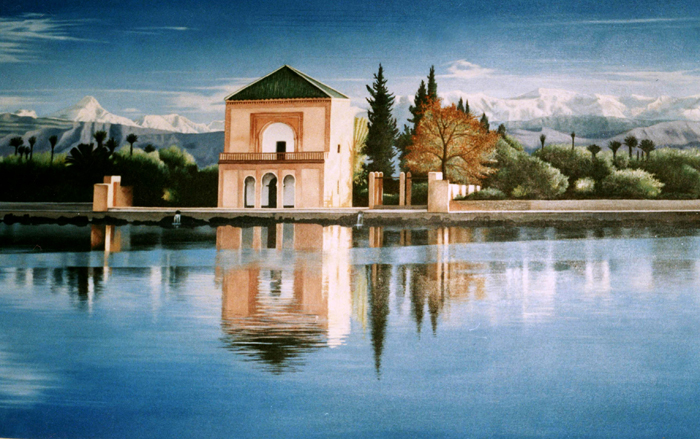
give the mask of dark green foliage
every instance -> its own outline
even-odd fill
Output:
[[[602,148],[599,146],[595,144],[592,144],[586,147],[586,148],[592,155],[595,160],[597,154],[601,151]]]
[[[424,181],[425,182],[413,182],[411,190],[411,205],[426,205],[428,196],[428,183]]]
[[[626,169],[624,170],[617,170],[612,173],[602,181],[602,192],[607,196],[613,198],[630,198],[635,199],[654,198],[659,195],[664,184],[655,179],[653,175],[640,169]]]
[[[497,132],[500,136],[505,136],[506,134],[506,128],[504,124],[500,124],[498,127]]]
[[[638,141],[636,137],[632,135],[628,135],[624,140],[624,144],[628,147],[629,151],[629,157],[631,160],[632,156],[633,149],[637,147],[638,143]]]
[[[148,153],[156,151],[156,147],[149,143],[144,148],[144,152]]]
[[[540,158],[559,170],[568,177],[570,182],[574,182],[582,178],[591,177],[598,183],[613,171],[612,164],[607,160],[603,158],[595,160],[593,158],[586,149],[580,147],[572,150],[565,146],[561,145],[551,145],[544,149],[539,150],[532,154]],[[573,191],[573,186],[571,186],[569,191]]]
[[[546,140],[546,136],[545,134],[541,134],[539,138],[539,139],[541,143],[541,149],[544,149],[545,142]]]
[[[388,90],[381,65],[380,63],[378,71],[374,76],[375,80],[371,87],[367,86],[370,96],[367,100],[370,107],[368,111],[369,128],[367,138],[365,151],[370,160],[367,166],[368,171],[383,172],[385,176],[391,176],[393,172],[392,160],[395,154],[393,146],[398,133],[396,121],[392,116],[392,107],[394,103],[394,96]]]
[[[415,130],[421,120],[422,114],[428,102],[428,97],[426,89],[425,82],[421,81],[419,88],[414,98],[414,106],[409,106],[409,110],[413,116],[411,119],[407,120],[413,124],[412,133],[415,134]]]
[[[29,155],[29,159],[32,160],[33,158],[33,154],[34,146],[36,143],[37,139],[35,136],[31,136],[28,140],[28,142],[30,145]]]
[[[120,175],[122,179],[122,186],[133,186],[133,203],[137,206],[165,206],[164,198],[167,181],[167,168],[163,162],[155,155],[151,154],[139,153],[132,155],[126,155],[119,153],[114,155],[114,175]]]
[[[97,148],[102,148],[105,140],[107,137],[107,132],[102,130],[94,133],[93,136],[97,144]]]
[[[408,151],[408,147],[412,145],[412,141],[413,131],[407,126],[409,125],[404,125],[404,129],[398,136],[395,143],[396,149],[398,154],[400,169],[402,172],[406,172],[407,170],[405,162],[405,157]]]
[[[467,196],[466,199],[471,200],[501,200],[506,199],[506,195],[500,190],[495,188],[487,188],[473,193]]]
[[[50,161],[53,162],[54,157],[54,153],[55,147],[58,141],[58,139],[57,135],[54,135],[50,136],[48,140],[49,140],[51,151],[51,157]]]
[[[665,198],[700,198],[700,153],[697,149],[683,150],[679,150],[668,148],[662,148],[649,157],[649,159],[636,164],[640,168],[652,174],[660,181],[664,184],[661,196]]]
[[[127,134],[126,140],[130,145],[130,155],[133,155],[133,145],[138,141],[138,137],[136,134],[132,133],[128,135]]]
[[[566,190],[568,186],[568,179],[557,169],[545,162],[524,152],[512,147],[503,139],[499,139],[496,151],[496,167],[498,171],[488,177],[484,182],[484,187],[497,189],[512,198],[547,199],[559,198]]]
[[[110,160],[108,151],[103,147],[95,148],[94,144],[86,144],[82,143],[71,149],[66,159],[66,166],[69,168],[71,177],[79,187],[89,187],[93,184],[102,182],[104,175],[110,175],[112,168],[112,164]]]
[[[189,206],[216,207],[218,194],[218,166],[212,166],[199,170],[195,164],[192,156],[176,147],[162,149],[162,158],[156,153],[147,154],[139,150],[133,156],[124,151],[110,156],[107,148],[96,148],[91,144],[81,144],[71,150],[70,155],[58,154],[55,160],[49,152],[36,154],[33,161],[23,161],[20,156],[0,157],[0,201],[67,202],[92,202],[93,184],[102,182],[105,175],[120,175],[124,186],[134,186],[134,204],[138,206]]]
[[[507,143],[510,147],[515,149],[519,151],[524,151],[524,146],[514,138],[510,136],[506,135],[501,138],[501,140]]]
[[[612,152],[613,156],[613,162],[616,162],[617,152],[622,145],[621,142],[617,141],[609,141],[608,146]]]
[[[470,108],[468,102],[468,100],[465,100],[464,109],[464,113],[466,114],[470,114]]]
[[[9,146],[14,147],[15,151],[14,154],[18,156],[19,149],[24,143],[23,137],[17,136],[16,137],[12,137],[9,142]]]
[[[105,146],[109,152],[110,156],[113,155],[118,145],[118,144],[114,138],[109,138],[105,144]]]
[[[483,126],[486,131],[489,131],[490,127],[489,120],[486,114],[484,112],[480,120],[481,125]]]
[[[573,152],[575,145],[574,140],[575,142],[575,134],[576,136],[575,132],[572,131],[570,135],[571,135],[572,143],[571,148]]]
[[[643,151],[646,156],[647,160],[649,159],[650,153],[656,149],[655,144],[652,140],[648,139],[644,139],[639,143],[639,148]]]
[[[457,105],[457,109],[463,112],[464,112],[465,108],[464,107],[464,103],[462,98],[460,96],[460,98]]]
[[[428,78],[427,93],[430,100],[434,101],[438,99],[437,86],[435,75],[435,71],[434,66],[431,66],[429,72]]]
[[[0,201],[31,202],[53,202],[90,201],[92,197],[92,185],[86,188],[77,185],[73,178],[72,170],[64,164],[65,154],[58,154],[52,162],[50,158],[50,153],[45,153],[36,153],[33,161],[23,161],[18,156],[0,157]]]

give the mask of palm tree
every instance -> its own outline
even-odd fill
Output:
[[[35,136],[31,136],[28,140],[28,141],[30,145],[29,160],[31,161],[33,158],[33,150],[34,146],[36,143],[37,139]]]
[[[543,150],[545,143],[546,139],[546,135],[545,134],[541,134],[539,138],[539,139],[541,143],[541,150]]]
[[[118,145],[117,141],[113,138],[110,137],[105,144],[106,148],[108,149],[110,157],[112,155],[113,155]]]
[[[20,159],[23,159],[25,155],[28,156],[29,156],[29,147],[25,146],[21,146],[20,148],[19,146],[19,151]]]
[[[94,138],[97,143],[97,148],[100,149],[103,147],[103,143],[104,141],[107,137],[107,132],[102,130],[94,133],[93,136]]]
[[[608,144],[608,146],[611,150],[613,154],[613,162],[615,162],[616,158],[616,154],[618,150],[622,145],[621,142],[617,141],[610,141]]]
[[[108,151],[104,148],[95,148],[93,143],[89,144],[82,143],[77,146],[72,148],[66,158],[66,166],[71,167],[75,175],[81,183],[93,183],[99,181],[106,172],[108,164]]]
[[[572,141],[572,153],[574,150],[575,132],[572,131],[570,135],[571,135]]]
[[[138,137],[136,134],[132,133],[126,137],[126,140],[129,144],[130,142],[130,156],[134,155],[133,154],[133,144],[137,142],[138,141]]]
[[[624,144],[628,147],[629,151],[629,158],[632,159],[632,150],[638,145],[638,141],[636,137],[632,135],[628,135],[624,140]]]
[[[22,145],[23,147],[24,142],[23,138],[19,136],[17,136],[10,139],[9,145],[15,148],[15,155],[18,155],[19,149]]]
[[[600,152],[602,148],[596,144],[592,144],[587,146],[587,149],[593,156],[594,161],[596,158],[597,153],[599,153]]]
[[[49,137],[49,141],[51,148],[51,158],[50,162],[52,163],[53,162],[54,154],[54,150],[57,143],[58,139],[57,135],[53,135]]]
[[[655,144],[652,140],[648,139],[643,139],[645,140],[642,140],[639,147],[646,155],[646,158],[648,161],[650,153],[654,150],[655,150]]]

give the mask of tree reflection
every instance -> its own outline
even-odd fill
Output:
[[[92,302],[98,298],[102,292],[103,286],[104,269],[101,267],[67,267],[65,270],[65,276],[69,294],[77,299],[77,304],[80,309],[87,309],[91,306]]]
[[[374,353],[375,366],[378,376],[381,374],[381,358],[383,351],[389,312],[390,281],[391,279],[391,265],[386,265],[374,264],[367,267],[370,280],[370,285],[368,298],[370,306],[369,310],[370,314],[369,317],[371,332],[371,336]]]

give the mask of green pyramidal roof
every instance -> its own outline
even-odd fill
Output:
[[[349,99],[348,97],[326,85],[287,65],[285,65],[266,76],[242,88],[225,98],[225,100],[259,100],[282,99],[325,98],[336,98]]]

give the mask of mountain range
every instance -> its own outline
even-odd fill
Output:
[[[531,150],[540,146],[540,134],[546,134],[546,144],[571,142],[570,132],[576,132],[576,145],[596,143],[604,147],[610,140],[621,140],[631,134],[640,139],[649,138],[660,147],[666,146],[679,148],[700,146],[700,96],[677,97],[616,96],[597,94],[584,94],[561,90],[541,88],[514,98],[496,98],[481,94],[467,94],[460,92],[451,92],[440,95],[444,101],[454,103],[461,98],[468,102],[471,112],[479,117],[485,112],[489,118],[493,129],[503,122],[508,132]],[[19,135],[24,137],[37,136],[39,151],[51,135],[59,136],[56,152],[64,152],[80,143],[90,143],[95,132],[103,129],[121,145],[125,144],[126,135],[133,133],[139,136],[137,146],[143,147],[149,143],[159,148],[176,145],[190,152],[201,167],[217,163],[219,152],[223,151],[224,132],[223,121],[214,121],[209,124],[196,123],[180,115],[146,115],[134,120],[113,114],[104,109],[94,97],[86,96],[74,105],[40,118],[33,110],[19,110],[13,113],[0,113],[0,149],[8,145],[10,138]],[[395,101],[394,114],[401,127],[411,116],[409,108],[413,101],[413,96],[398,96]]]

